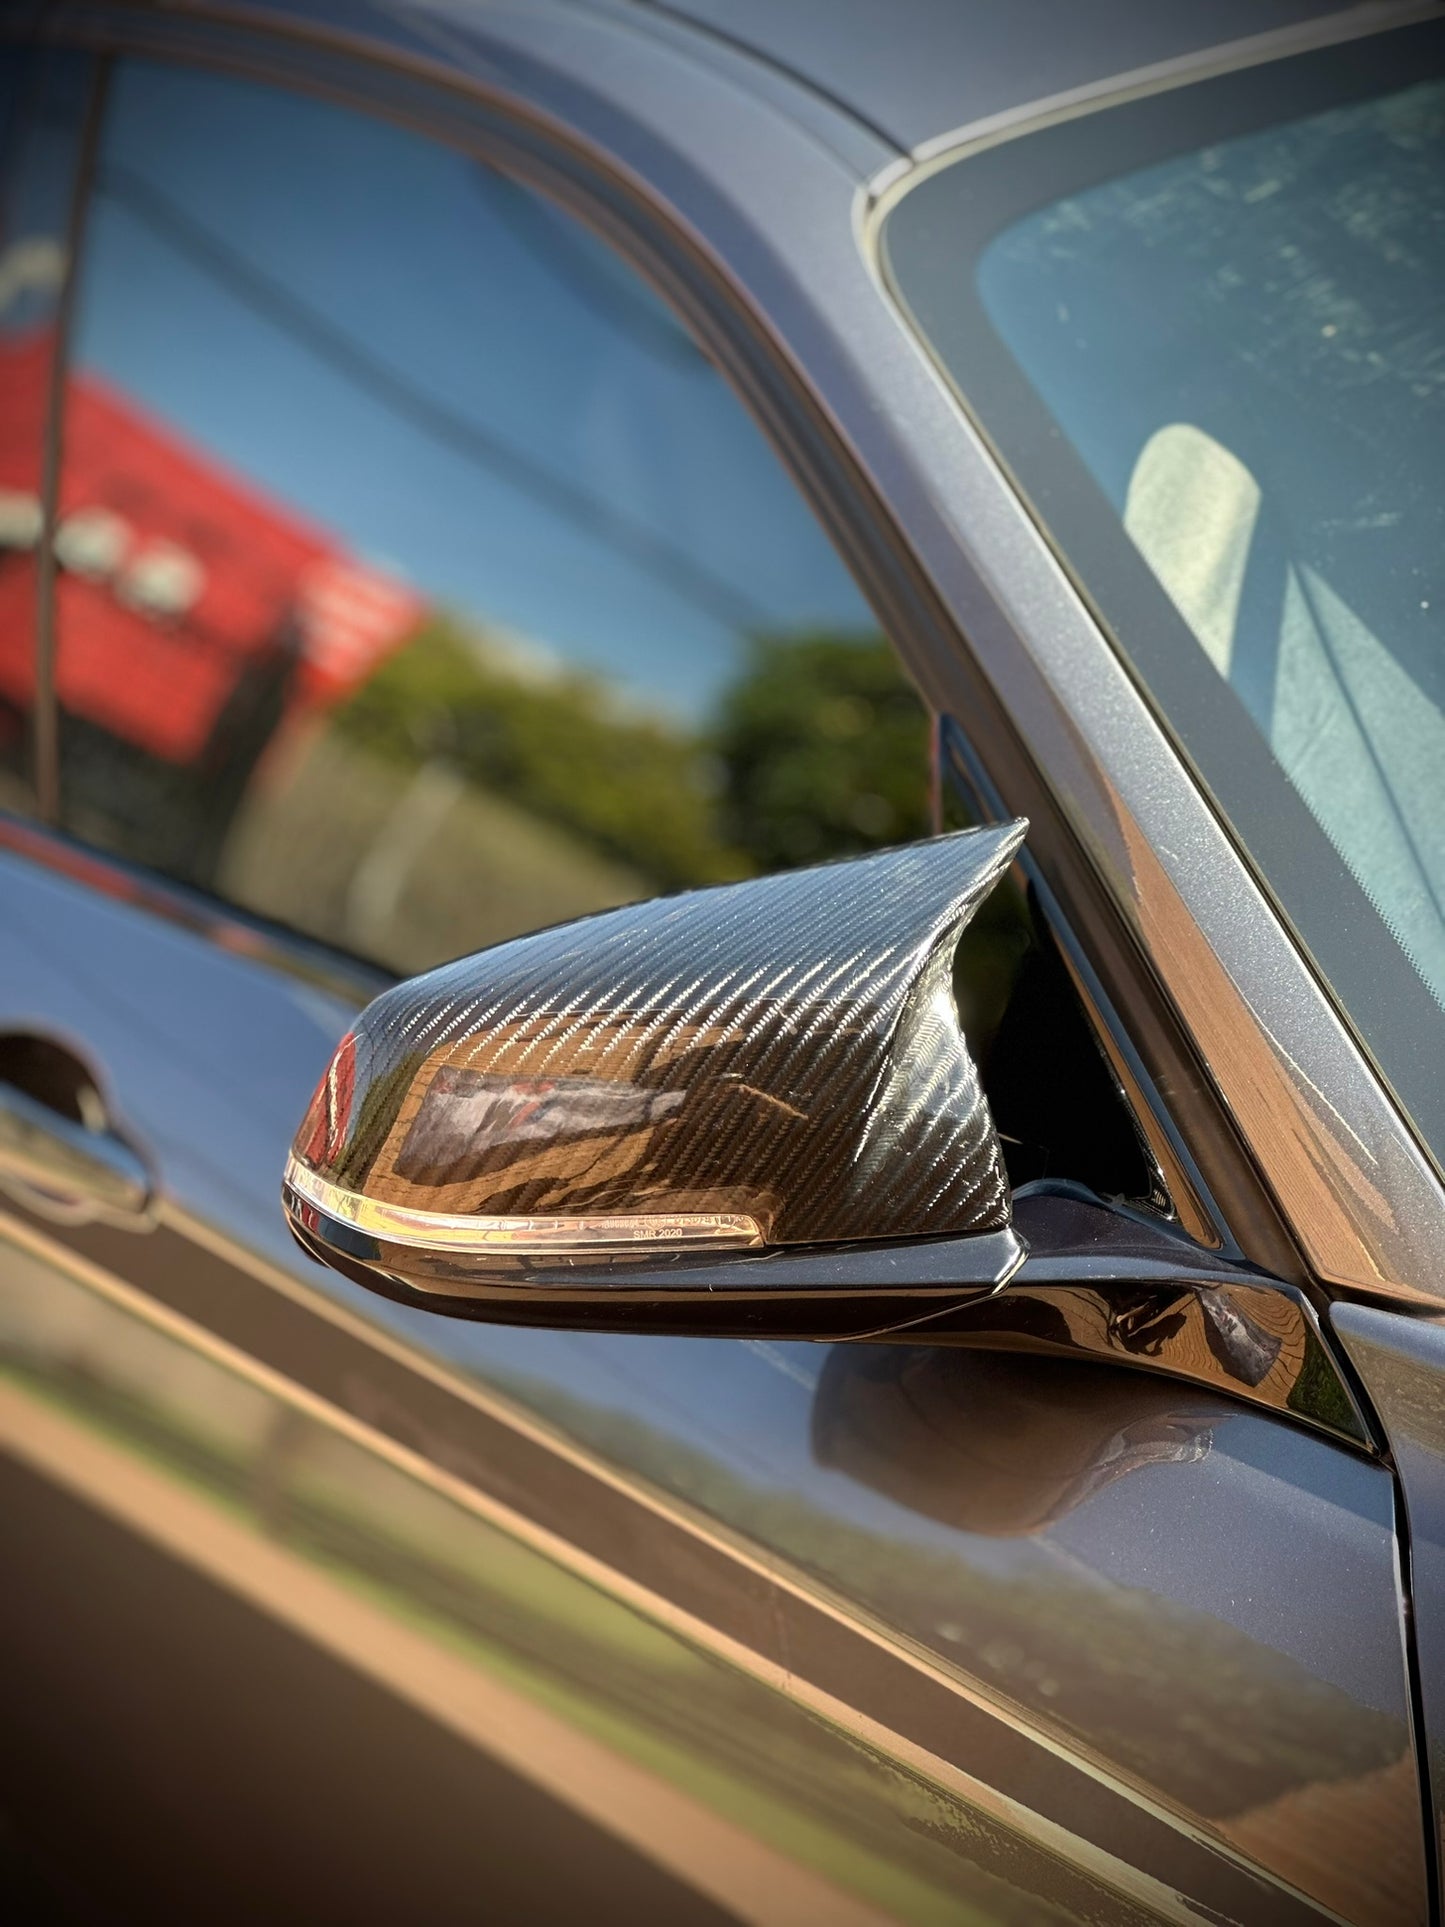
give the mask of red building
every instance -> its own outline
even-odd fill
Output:
[[[57,523],[56,684],[63,712],[157,759],[182,768],[202,761],[227,703],[246,674],[285,661],[286,710],[337,700],[355,687],[415,629],[425,602],[396,578],[353,557],[343,543],[224,466],[96,376],[81,371],[67,382],[61,486]],[[32,687],[33,553],[39,533],[40,451],[50,343],[46,334],[0,343],[0,698],[23,709]]]

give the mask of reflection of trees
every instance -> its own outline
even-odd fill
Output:
[[[507,659],[490,657],[445,617],[438,617],[371,679],[338,716],[339,727],[375,751],[406,765],[439,756],[480,787],[501,793],[524,810],[575,833],[606,854],[638,868],[665,889],[719,881],[745,873],[747,865],[716,836],[706,766],[695,740],[662,719],[623,711],[600,680],[569,669],[543,674],[520,673]]]
[[[665,1626],[335,1432],[322,1416],[304,1415],[154,1332],[136,1345],[132,1321],[105,1305],[76,1342],[75,1289],[61,1282],[68,1319],[47,1295],[48,1323],[0,1346],[0,1382],[17,1382],[135,1464],[210,1502],[219,1528],[249,1527],[304,1562],[314,1577],[347,1587],[405,1631],[432,1641],[439,1663],[454,1655],[542,1706],[789,1856],[876,1902],[880,1918],[931,1922],[984,1919],[1006,1925],[1100,1917],[1104,1896],[1089,1876],[1020,1857],[1019,1836],[908,1766],[864,1749],[794,1701],[680,1639]],[[399,1404],[388,1411],[410,1437],[415,1415]],[[464,1453],[456,1469],[470,1480]]]
[[[885,640],[819,633],[799,639],[761,638],[754,641],[747,670],[725,697],[716,741],[725,774],[724,813],[729,834],[762,872],[893,845],[928,833],[927,730],[923,708]]]
[[[338,714],[337,727],[354,740],[404,768],[440,758],[467,778],[640,872],[664,890],[696,886],[878,847],[927,833],[927,731],[919,701],[883,640],[831,635],[755,641],[744,673],[726,694],[714,735],[625,707],[602,679],[566,668],[535,672],[487,649],[442,615],[380,669]]]
[[[515,1378],[508,1385],[592,1449],[697,1506],[876,1613],[997,1692],[1191,1811],[1217,1821],[1261,1806],[1295,1789],[1362,1776],[1394,1763],[1406,1740],[1399,1719],[1363,1706],[1286,1655],[1219,1618],[1141,1587],[1107,1586],[1057,1571],[1001,1573],[970,1558],[969,1535],[961,1532],[955,1548],[872,1530],[795,1493],[754,1485],[677,1435],[533,1380]],[[1199,1394],[1128,1378],[1120,1389],[1121,1409],[1137,1402],[1146,1421],[1176,1397],[1181,1410],[1199,1405]],[[1102,1381],[1104,1372],[1034,1359],[1020,1376],[1046,1414],[1049,1387],[1079,1372]],[[1015,1447],[1032,1428],[1033,1416],[1022,1401],[1015,1416]],[[919,1474],[941,1493],[948,1474],[924,1465]],[[958,1414],[960,1435],[968,1433],[967,1411]]]

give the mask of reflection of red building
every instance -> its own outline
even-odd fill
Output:
[[[151,757],[182,768],[202,761],[228,702],[245,679],[282,667],[287,706],[331,701],[353,688],[414,628],[424,609],[421,599],[393,578],[352,558],[340,543],[198,450],[96,377],[81,373],[68,381],[57,535],[56,682],[62,710]],[[0,555],[10,550],[12,563],[0,562],[0,698],[23,705],[32,686],[28,660],[33,604],[30,568],[14,565],[36,539],[37,468],[49,349],[46,336],[0,347]]]

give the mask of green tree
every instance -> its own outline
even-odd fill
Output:
[[[640,871],[665,890],[732,879],[747,872],[746,860],[718,839],[711,764],[697,736],[658,717],[625,712],[602,680],[571,670],[529,676],[500,654],[493,656],[445,616],[436,616],[359,690],[337,715],[337,727],[375,752],[408,765],[434,758],[445,761],[472,781]]]
[[[742,673],[724,696],[711,734],[624,708],[603,680],[570,669],[534,674],[443,615],[436,615],[339,710],[336,728],[381,756],[410,767],[434,758],[644,875],[663,891],[709,884],[903,842],[928,832],[927,727],[924,709],[882,637],[838,634],[755,638]]]
[[[761,871],[777,870],[899,843],[929,833],[928,734],[925,710],[884,638],[818,634],[798,638],[760,637],[753,642],[746,672],[724,698],[714,740],[723,771],[722,832]]]

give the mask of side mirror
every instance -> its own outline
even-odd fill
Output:
[[[998,1290],[1022,1261],[999,1142],[958,1022],[950,976],[957,939],[1018,850],[1027,826],[1019,821],[825,866],[626,907],[526,936],[403,983],[372,1002],[339,1048],[297,1134],[286,1169],[283,1197],[297,1239],[325,1264],[403,1300],[501,1322],[718,1335],[865,1337]]]
[[[997,1135],[960,1027],[950,979],[957,939],[1021,845],[1021,820],[835,864],[630,906],[517,939],[394,987],[369,1005],[340,1046],[302,1122],[287,1164],[282,1194],[293,1234],[322,1263],[401,1302],[493,1322],[665,1334],[879,1340],[1108,1359],[1219,1389],[1361,1445],[1370,1433],[1303,1293],[1183,1236],[1165,1221],[1060,1181],[1038,1182],[1010,1195]]]

